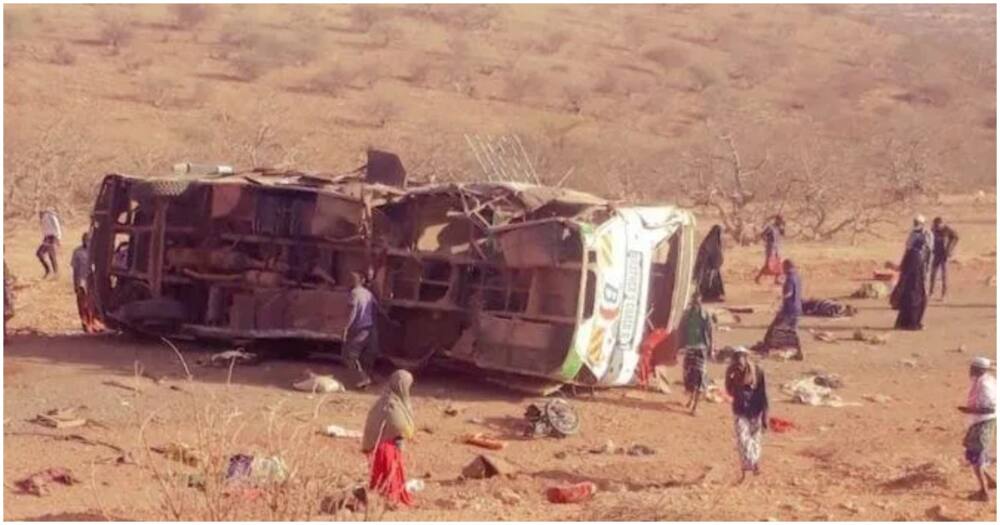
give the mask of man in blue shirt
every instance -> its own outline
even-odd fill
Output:
[[[359,376],[359,380],[355,387],[359,389],[364,388],[371,384],[369,372],[373,366],[379,351],[376,324],[377,303],[375,297],[364,285],[364,280],[360,273],[352,272],[351,313],[345,328],[342,341],[343,357]]]
[[[797,351],[793,359],[803,360],[801,345],[797,332],[799,317],[803,314],[802,301],[802,288],[801,279],[794,264],[791,260],[787,259],[782,264],[783,273],[787,276],[783,285],[781,306],[765,335],[763,344],[765,352],[772,349],[793,348]]]

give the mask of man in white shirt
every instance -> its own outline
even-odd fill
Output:
[[[963,441],[966,459],[971,466],[981,489],[971,498],[979,501],[990,502],[989,487],[996,488],[996,480],[984,470],[989,461],[989,446],[995,442],[996,414],[996,378],[989,374],[992,364],[988,358],[977,357],[970,363],[970,372],[971,384],[966,405],[959,407],[960,411],[969,415],[969,427]]]
[[[58,250],[62,235],[60,222],[57,214],[53,209],[49,208],[39,212],[39,217],[43,238],[42,242],[36,251],[36,256],[41,263],[45,271],[43,278],[48,278],[50,273],[54,276],[58,276]]]

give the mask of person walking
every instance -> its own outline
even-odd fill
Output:
[[[959,239],[957,234],[951,227],[947,225],[941,217],[935,217],[932,223],[932,235],[933,243],[930,279],[930,286],[928,296],[933,296],[937,274],[940,272],[941,280],[941,299],[943,300],[947,293],[947,263],[952,256]]]
[[[764,336],[763,346],[766,351],[782,348],[795,348],[796,352],[794,359],[800,360],[804,358],[800,340],[797,332],[799,317],[803,314],[802,299],[803,295],[801,278],[795,265],[791,259],[785,259],[782,264],[783,270],[786,276],[782,291],[782,300],[780,308]]]
[[[684,350],[683,367],[683,380],[685,389],[689,396],[687,407],[691,409],[691,415],[695,415],[700,398],[707,385],[707,360],[714,354],[713,347],[713,328],[710,316],[703,308],[697,292],[692,298],[691,305],[685,313],[683,324],[683,346]]]
[[[39,212],[39,217],[43,239],[36,251],[36,256],[42,264],[45,272],[43,278],[48,278],[50,274],[54,276],[58,276],[58,250],[62,236],[62,232],[59,218],[54,209],[48,208]]]
[[[415,423],[410,397],[410,391],[413,381],[412,375],[406,370],[397,370],[389,378],[382,394],[369,411],[366,420],[362,440],[362,452],[369,455],[371,464],[369,489],[378,491],[391,505],[411,505],[413,501],[412,494],[406,489],[406,476],[402,452],[403,442],[414,439],[415,431]]]
[[[774,216],[773,220],[765,227],[761,235],[765,245],[765,259],[764,264],[755,278],[755,283],[759,284],[761,277],[767,275],[774,276],[774,284],[779,284],[779,279],[782,273],[780,250],[781,240],[785,233],[785,222],[780,214]]]
[[[979,485],[979,491],[971,496],[971,500],[990,501],[989,488],[996,488],[996,480],[985,469],[989,462],[989,446],[995,444],[996,420],[996,378],[988,373],[993,365],[988,358],[978,357],[971,361],[969,373],[971,384],[968,394],[966,405],[958,407],[959,411],[969,415],[969,426],[964,437],[965,459],[970,465]]]
[[[374,295],[365,287],[362,275],[357,272],[351,272],[352,286],[350,297],[351,313],[344,331],[342,347],[343,359],[352,367],[359,378],[354,388],[361,389],[371,385],[370,372],[379,353],[377,326],[376,327],[377,304]]]
[[[732,362],[726,370],[725,383],[727,392],[732,398],[732,410],[734,418],[734,429],[741,466],[740,484],[744,481],[747,472],[753,472],[755,476],[760,474],[760,461],[762,453],[762,437],[768,426],[768,401],[765,376],[763,371],[759,365],[751,361],[749,351],[741,346],[736,348],[732,358]]]
[[[926,258],[928,251],[925,244],[927,238],[921,234],[911,235],[913,242],[907,242],[908,248],[901,265],[899,279],[890,296],[890,305],[898,311],[895,328],[905,330],[923,330],[923,319],[927,304],[926,273],[927,269]]]

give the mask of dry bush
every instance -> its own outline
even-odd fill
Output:
[[[433,21],[446,27],[463,30],[463,31],[495,29],[499,12],[498,6],[484,4],[462,5],[451,4],[453,5],[434,5],[429,7],[425,13]]]
[[[685,66],[688,62],[686,55],[683,51],[673,47],[667,46],[657,46],[645,50],[640,54],[646,59],[657,64],[665,71],[669,71],[673,69],[677,69]]]
[[[345,517],[323,503],[326,498],[344,493],[362,484],[367,472],[364,458],[357,455],[357,476],[334,475],[326,465],[338,460],[330,456],[323,445],[327,437],[319,435],[321,407],[330,400],[326,395],[317,401],[307,417],[293,411],[281,402],[256,410],[244,411],[227,395],[217,393],[202,385],[188,383],[184,389],[191,390],[183,404],[194,424],[191,431],[152,429],[157,413],[144,411],[139,402],[135,402],[133,429],[136,439],[132,456],[138,468],[150,481],[144,487],[144,495],[155,516],[136,516],[144,519],[155,518],[179,521],[310,521],[321,517],[337,520]],[[227,479],[231,458],[236,454],[246,454],[262,458],[278,458],[284,464],[284,475],[267,475],[240,480]],[[104,516],[118,515],[135,516],[136,502],[111,502],[105,500],[100,502]],[[191,459],[187,462],[157,454],[151,448],[183,443],[190,452],[183,457]],[[372,500],[361,519],[381,519],[385,507],[377,498],[369,495]]]
[[[74,65],[77,60],[76,55],[71,52],[63,42],[59,42],[55,47],[49,60],[49,62],[56,65],[67,66]]]
[[[542,39],[533,43],[533,48],[538,54],[545,55],[552,55],[559,52],[568,41],[570,37],[568,33],[564,31],[557,31],[548,34]]]
[[[502,99],[509,102],[520,103],[533,96],[539,93],[543,85],[542,79],[536,72],[515,68],[506,75],[503,79],[501,95]]]
[[[193,29],[200,25],[208,19],[209,15],[209,11],[207,6],[200,4],[174,4],[167,7],[174,19],[174,29]]]
[[[231,26],[222,32],[219,42],[239,50],[234,53],[227,52],[216,55],[230,63],[238,79],[249,82],[257,79],[269,70],[290,66],[303,66],[315,59],[317,53],[314,45],[305,40],[300,40],[299,34],[293,34],[293,39],[283,39],[273,35],[248,29],[244,26]]]
[[[110,14],[100,16],[100,27],[99,38],[100,42],[110,47],[116,54],[120,48],[125,46],[131,41],[133,34],[127,20],[123,17]]]
[[[377,97],[366,102],[361,105],[362,114],[364,119],[372,123],[375,127],[382,128],[399,115],[400,109],[397,104],[388,98]]]

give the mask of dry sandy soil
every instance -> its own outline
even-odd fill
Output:
[[[894,314],[883,300],[849,301],[861,309],[857,318],[838,320],[805,318],[804,329],[821,328],[847,338],[857,328],[890,335],[888,345],[873,346],[851,341],[820,343],[804,332],[805,362],[765,360],[774,415],[793,421],[795,431],[766,436],[762,477],[734,487],[738,472],[728,406],[706,403],[696,418],[683,413],[683,388],[675,383],[672,394],[625,389],[569,394],[582,419],[582,433],[567,439],[522,439],[517,425],[530,398],[484,383],[476,377],[441,371],[418,374],[413,399],[421,432],[407,452],[411,476],[429,476],[415,508],[385,513],[381,518],[397,520],[604,519],[713,520],[925,520],[930,519],[995,520],[996,504],[967,502],[975,482],[962,460],[963,416],[956,410],[967,390],[966,363],[974,355],[996,355],[996,289],[985,283],[995,272],[995,207],[962,197],[923,212],[947,215],[962,237],[948,301],[931,303],[924,333],[891,332]],[[303,360],[278,359],[229,371],[195,365],[212,350],[179,342],[194,377],[189,383],[176,356],[161,342],[139,342],[115,336],[86,336],[77,332],[68,278],[42,282],[32,252],[36,241],[31,224],[6,224],[6,258],[20,281],[18,308],[4,352],[4,518],[111,516],[119,518],[167,518],[172,500],[183,518],[225,517],[230,500],[217,504],[175,477],[196,470],[147,452],[148,447],[182,440],[224,457],[236,452],[277,453],[301,469],[299,476],[323,480],[323,489],[364,480],[366,467],[356,442],[315,434],[328,423],[359,429],[376,392],[311,395],[289,389],[307,368],[341,377],[345,369],[320,355]],[[807,296],[846,296],[886,260],[897,260],[907,226],[901,222],[883,232],[889,240],[857,245],[791,243],[786,250],[802,267]],[[720,334],[722,344],[753,343],[763,335],[778,290],[750,282],[759,247],[728,250],[725,274],[729,304],[759,304],[760,310]],[[812,407],[790,403],[778,387],[814,368],[842,375],[846,384],[838,393],[847,401],[861,404],[842,408]],[[509,441],[506,450],[496,453],[521,469],[515,477],[458,481],[462,467],[482,451],[453,441],[466,432],[481,432]],[[71,469],[83,482],[71,487],[57,486],[45,497],[18,494],[13,481],[41,469],[58,466]],[[591,479],[602,489],[590,503],[554,506],[543,499],[546,486]],[[39,412],[80,405],[80,414],[102,425],[55,431],[30,422]],[[657,451],[652,457],[588,453],[610,440],[620,447],[643,443]],[[139,465],[113,463],[119,454],[106,446],[57,439],[71,433],[128,450]],[[282,514],[259,505],[246,507],[254,516],[307,517],[300,507]],[[311,487],[307,496],[282,495],[307,499],[314,514],[320,498]],[[137,381],[139,394],[106,383]],[[457,416],[446,416],[443,410],[453,401],[463,407]],[[134,378],[136,360],[149,376],[165,379]],[[878,393],[892,398],[884,404],[864,399]],[[718,379],[723,365],[711,364],[709,373]],[[712,218],[703,216],[699,229],[706,230]],[[363,519],[360,513],[332,519]]]

